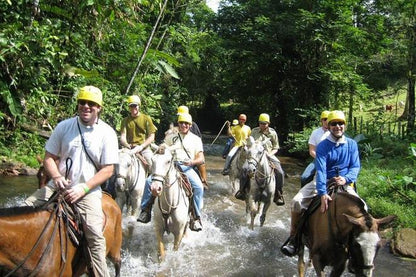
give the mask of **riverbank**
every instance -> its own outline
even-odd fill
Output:
[[[0,156],[0,176],[27,176],[36,175],[38,170],[37,168],[32,168],[22,163],[12,160],[9,158],[4,156]]]

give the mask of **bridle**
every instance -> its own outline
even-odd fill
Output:
[[[174,184],[178,183],[180,177],[176,173],[176,177],[171,183],[169,177],[170,173],[173,169],[174,164],[172,156],[171,161],[169,167],[165,175],[157,174],[152,174],[152,182],[160,182],[162,185],[162,191],[171,188]],[[168,206],[169,210],[164,210],[161,206],[160,201],[158,201],[158,205],[160,210],[161,210],[162,214],[166,215],[169,214],[169,211],[175,209],[179,206],[180,202],[180,197],[178,197],[177,201],[178,202],[174,204],[170,204],[165,193],[164,195],[163,193],[165,202]]]
[[[132,183],[133,185],[127,189],[130,194],[135,189],[137,182],[139,178],[139,174],[138,170],[134,170],[131,172],[134,172],[134,179]],[[132,162],[129,166],[130,167],[135,168],[133,167],[139,168],[140,165],[139,164],[137,158],[133,155],[135,154],[129,154],[129,156]],[[126,185],[127,183],[127,175],[124,175],[120,173],[120,169],[119,170],[117,170],[116,178],[119,179],[123,179]],[[125,171],[128,172],[128,169]],[[119,164],[119,169],[120,167],[120,165]]]

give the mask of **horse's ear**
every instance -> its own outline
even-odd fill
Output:
[[[363,226],[364,224],[363,217],[357,218],[354,217],[346,214],[344,213],[343,215],[347,218],[350,223],[360,226]]]
[[[39,164],[42,165],[43,164],[43,160],[40,155],[37,155],[36,158]]]
[[[395,215],[391,215],[387,216],[383,218],[379,219],[375,219],[375,220],[379,226],[382,225],[390,223],[396,219],[398,217]]]

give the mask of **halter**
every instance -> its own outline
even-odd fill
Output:
[[[165,175],[164,176],[159,174],[152,174],[152,182],[159,182],[162,184],[163,190],[171,188],[175,183],[177,183],[179,178],[177,174],[176,173],[176,177],[170,184],[169,174],[173,168],[174,163],[172,162],[173,160],[173,156],[169,167]],[[166,194],[164,194],[164,199],[169,208],[169,210],[164,210],[161,206],[160,201],[158,201],[158,204],[159,208],[164,216],[165,216],[169,215],[170,211],[177,208],[179,205],[180,201],[180,197],[178,197],[177,202],[177,203],[173,205],[171,205],[166,197]]]
[[[258,166],[265,155],[266,151],[264,150],[263,150],[261,155],[259,159],[258,160],[253,157],[249,157],[247,160],[249,165],[253,165],[256,170],[254,175],[256,179],[256,180],[267,179],[271,177],[273,173],[273,169],[271,174],[267,175],[262,172],[261,172],[258,170],[257,169]],[[261,175],[262,176],[257,176],[257,175]]]
[[[135,188],[137,183],[137,182],[139,178],[139,174],[137,170],[134,170],[135,178],[134,176],[134,181],[131,183],[134,185],[127,190],[131,193]],[[140,165],[139,164],[136,157],[135,158],[134,154],[129,154],[129,156],[133,163],[130,167],[135,167],[139,168]],[[116,176],[116,178],[120,178],[124,180],[127,184],[127,176],[125,176],[119,173],[120,171],[119,169],[118,172]]]

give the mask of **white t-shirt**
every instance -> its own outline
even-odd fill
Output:
[[[323,140],[327,138],[330,133],[329,130],[325,130],[321,127],[316,129],[311,133],[308,143],[309,144],[316,146]]]
[[[96,174],[96,169],[86,154],[81,140],[81,136],[78,127],[78,117],[73,117],[60,122],[55,128],[45,146],[45,150],[54,155],[60,157],[60,161],[58,167],[61,174],[65,177],[67,169],[69,170],[67,178],[70,180],[72,185],[80,183],[84,183],[91,179]],[[86,150],[98,168],[105,165],[118,164],[118,140],[114,129],[104,122],[98,119],[98,123],[91,126],[84,126],[80,121],[79,126],[84,139]],[[94,191],[100,191],[100,185],[93,190]],[[54,187],[52,180],[47,185]],[[70,164],[68,157],[72,162],[72,167]]]
[[[186,135],[180,134],[182,141],[179,139],[178,135],[174,135],[166,137],[165,143],[173,149],[176,153],[176,160],[180,162],[186,161],[192,159],[194,159],[199,152],[203,152],[203,146],[201,138],[194,134],[189,131]],[[186,149],[185,153],[184,147]]]

